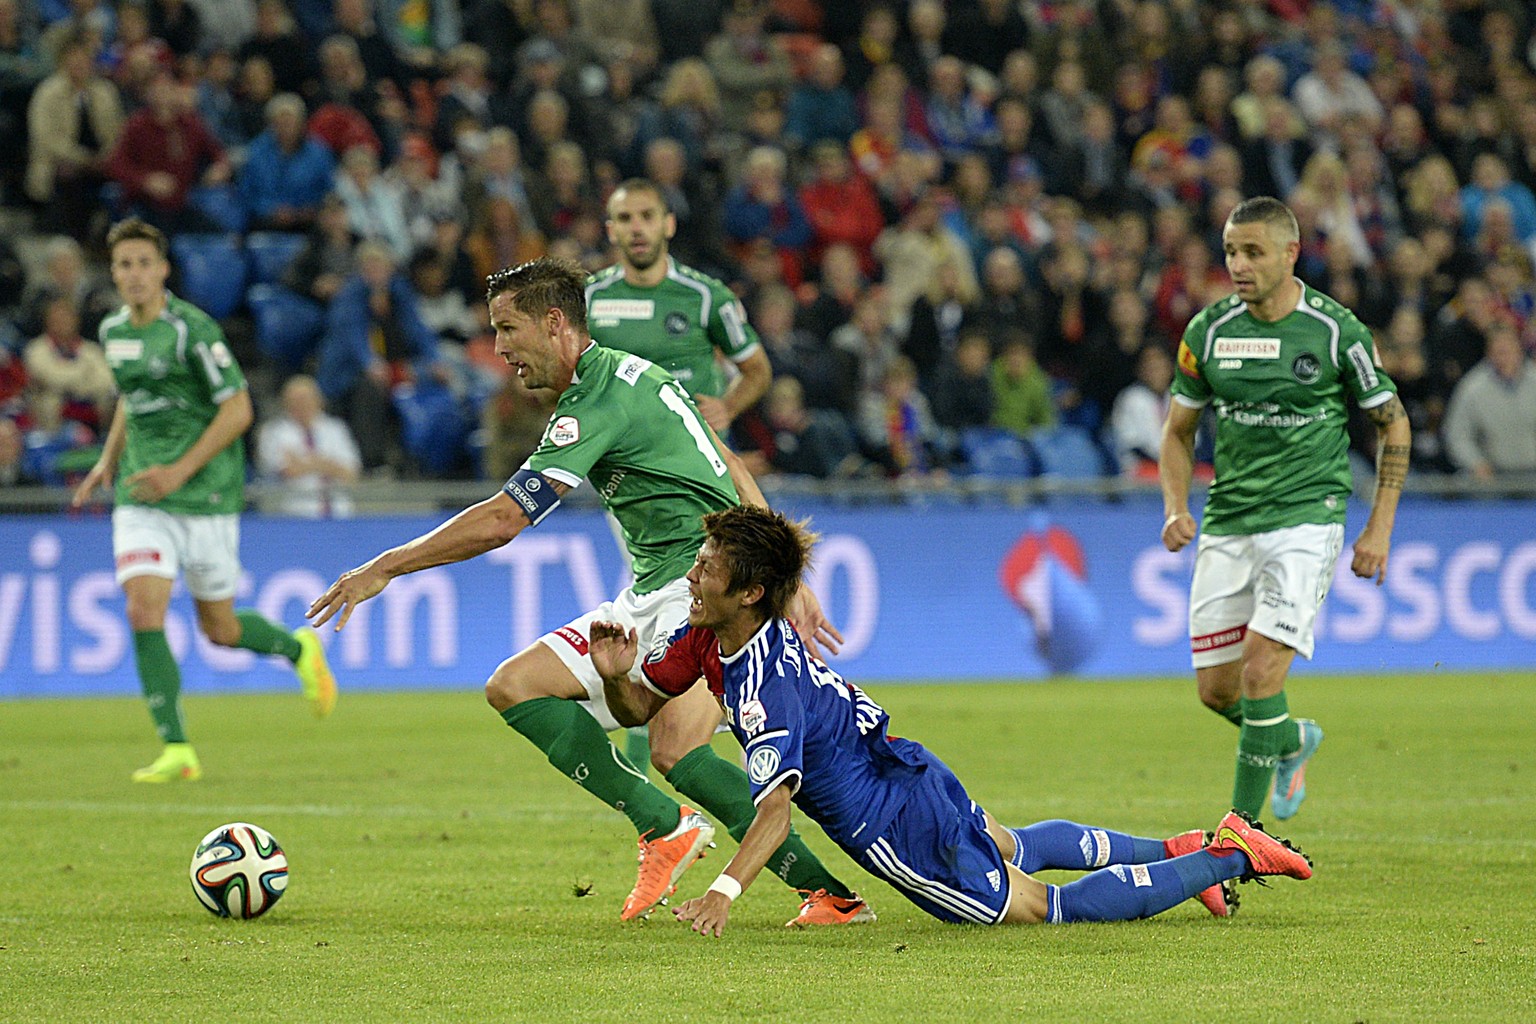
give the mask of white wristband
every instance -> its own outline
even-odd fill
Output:
[[[723,873],[716,878],[707,891],[720,893],[726,897],[728,901],[733,901],[742,894],[742,884],[729,875]]]

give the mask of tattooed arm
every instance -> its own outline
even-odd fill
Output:
[[[1400,399],[1395,394],[1389,401],[1365,411],[1377,430],[1378,442],[1376,463],[1377,475],[1373,504],[1367,524],[1355,543],[1351,568],[1355,575],[1364,578],[1375,578],[1379,587],[1385,581],[1391,537],[1398,501],[1408,472],[1411,447],[1411,432],[1408,417]]]

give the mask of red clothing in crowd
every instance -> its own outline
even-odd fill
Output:
[[[165,211],[179,211],[186,206],[189,191],[197,184],[208,167],[224,159],[224,151],[204,122],[195,112],[178,113],[167,123],[160,122],[148,106],[130,116],[108,164],[108,175],[123,186],[130,201]],[[176,180],[177,190],[167,199],[155,199],[144,189],[145,178],[156,172],[166,172]]]

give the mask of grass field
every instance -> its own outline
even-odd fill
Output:
[[[807,822],[800,824],[834,871],[854,881],[880,913],[876,925],[799,934],[782,929],[798,903],[769,878],[738,900],[725,938],[705,941],[659,911],[651,922],[620,923],[617,910],[633,879],[633,832],[622,818],[578,791],[483,705],[478,693],[346,694],[331,721],[312,722],[296,697],[190,697],[187,717],[208,775],[196,785],[132,786],[127,774],[155,754],[145,710],[134,700],[0,702],[0,1021],[670,1021],[674,1020],[823,1021],[1534,1021],[1536,1004],[1536,675],[1306,678],[1292,684],[1292,706],[1324,723],[1328,737],[1309,774],[1310,802],[1282,831],[1314,856],[1315,879],[1244,887],[1241,914],[1221,923],[1190,902],[1148,922],[991,930],[938,924],[857,869]],[[989,811],[1013,825],[1058,815],[1157,836],[1216,822],[1228,801],[1235,730],[1197,705],[1191,681],[868,687],[893,715],[894,731],[920,739],[945,758]],[[288,895],[263,920],[219,921],[197,905],[186,878],[191,849],[210,827],[242,818],[264,825],[283,842],[293,867]],[[729,841],[684,879],[681,896],[700,894],[734,849]]]

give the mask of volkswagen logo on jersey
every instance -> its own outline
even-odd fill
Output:
[[[689,329],[689,322],[687,316],[680,312],[671,312],[664,318],[664,327],[668,334],[675,336],[683,335]]]
[[[1086,566],[1081,544],[1068,530],[1048,523],[1041,515],[1004,557],[999,567],[999,580],[1005,592],[1027,616],[1034,632],[1035,647],[1054,674],[1071,673],[1089,660],[1098,648],[1102,616],[1097,599],[1086,584]]]
[[[1300,383],[1309,385],[1317,382],[1321,374],[1321,366],[1317,359],[1309,353],[1302,353],[1296,357],[1292,364],[1292,374]]]
[[[748,773],[751,781],[762,786],[773,779],[779,767],[781,759],[780,752],[774,747],[765,743],[754,750],[748,761]]]

